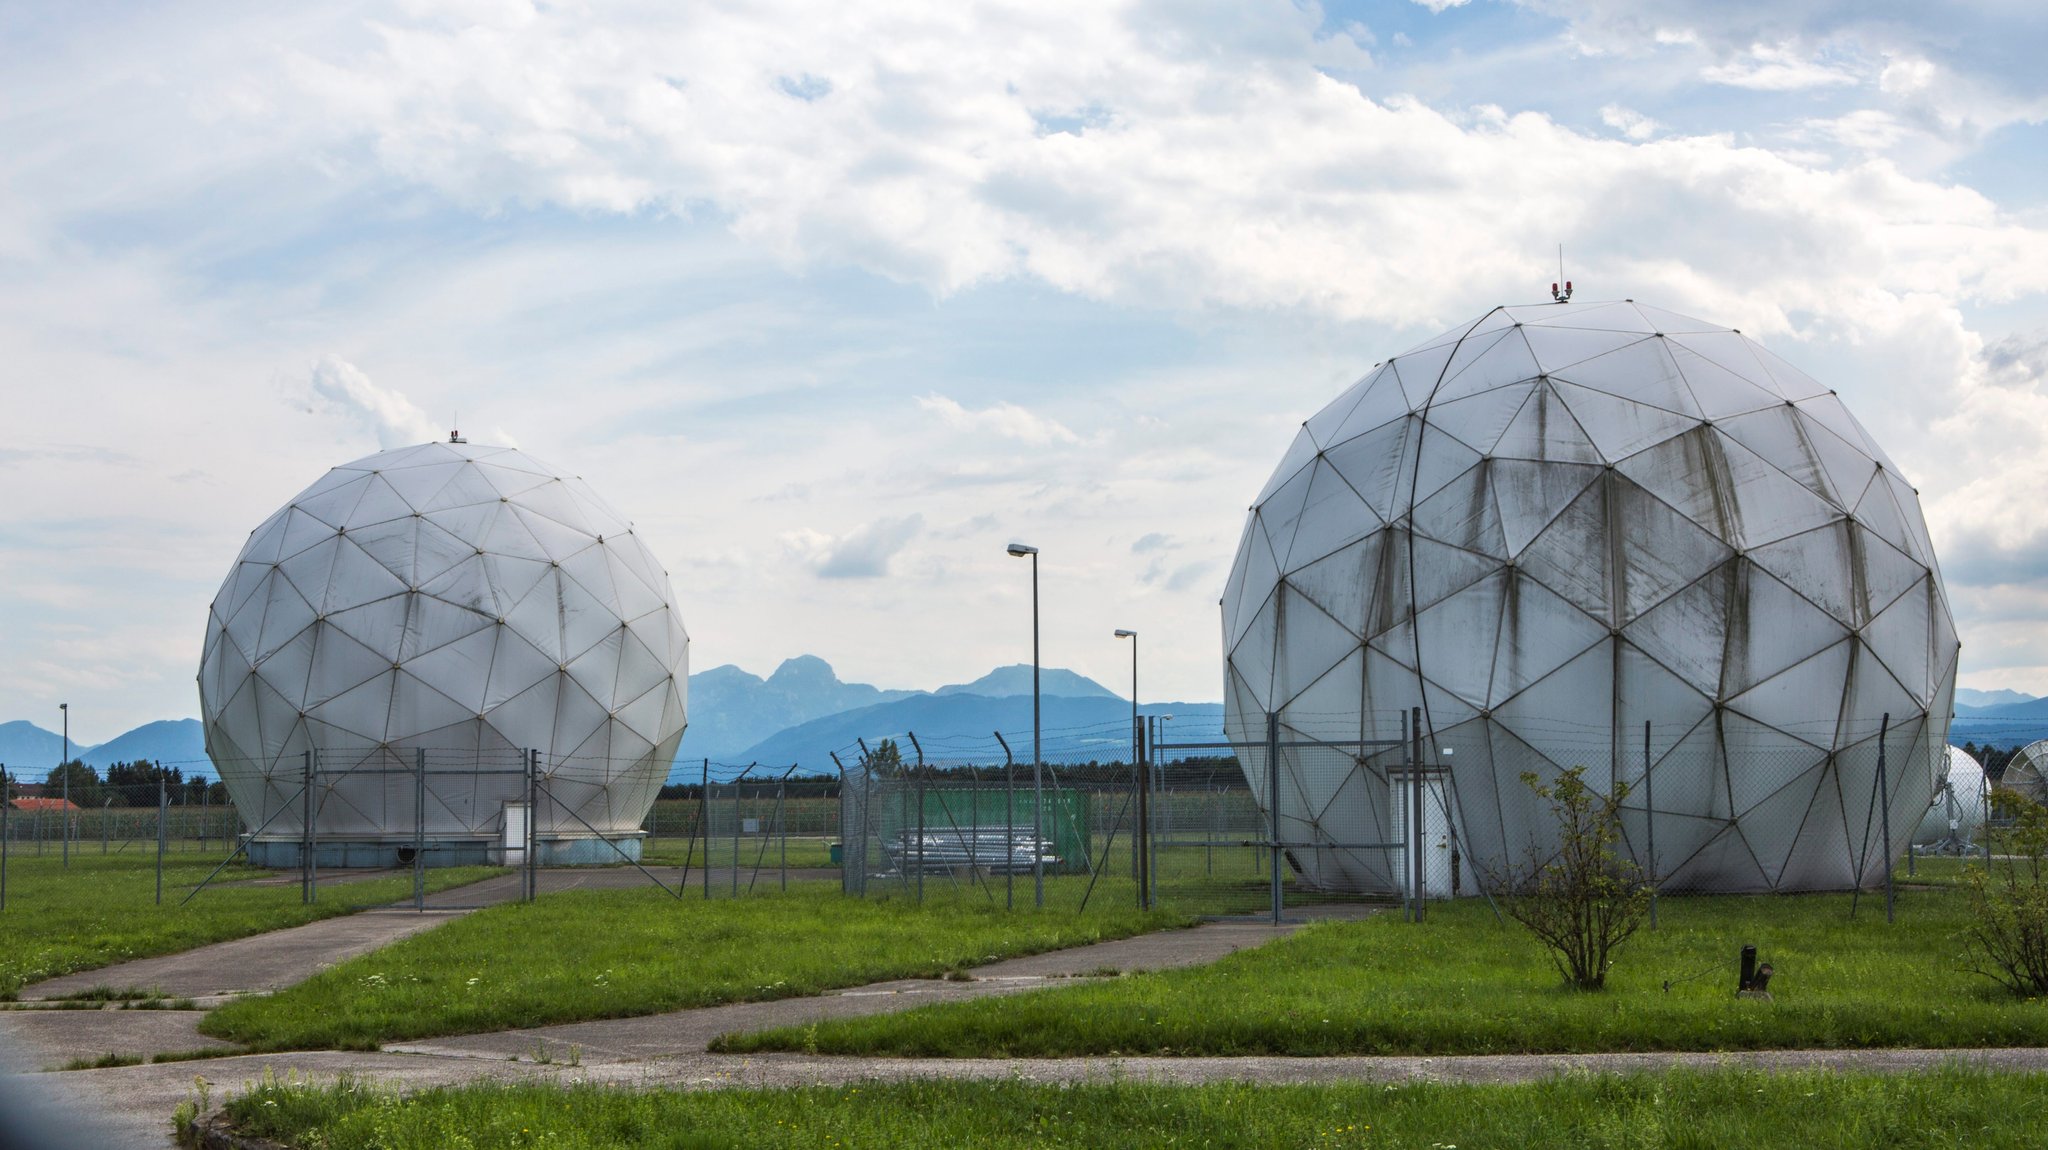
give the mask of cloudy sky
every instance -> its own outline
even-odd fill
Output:
[[[1029,658],[1028,570],[1002,553],[1012,537],[1042,546],[1046,660],[1120,684],[1129,664],[1112,628],[1143,633],[1147,697],[1220,698],[1218,596],[1245,509],[1300,423],[1375,361],[1497,304],[1546,298],[1560,242],[1582,299],[1630,296],[1739,327],[1835,387],[1920,487],[1962,625],[1966,685],[2048,690],[2048,85],[2048,9],[2031,0],[1961,6],[1815,0],[1542,0],[1355,4],[1207,3],[530,4],[0,4],[0,716],[54,725],[64,699],[90,742],[150,719],[190,715],[205,610],[249,528],[334,463],[461,429],[578,471],[637,522],[673,575],[700,669],[729,661],[764,675],[786,656],[815,652],[854,680],[927,688]]]

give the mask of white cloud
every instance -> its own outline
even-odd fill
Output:
[[[1057,421],[1035,414],[1020,406],[1006,402],[999,402],[979,410],[970,410],[954,400],[936,393],[917,398],[918,407],[938,416],[946,425],[957,430],[989,433],[1035,446],[1044,446],[1056,443],[1071,444],[1080,442],[1080,437]]]
[[[924,521],[922,514],[914,513],[909,516],[877,519],[839,536],[833,536],[808,529],[784,535],[784,543],[821,577],[838,579],[877,578],[888,574],[890,561],[922,531]]]
[[[1470,0],[1411,0],[1417,5],[1427,8],[1434,13],[1441,13],[1451,8],[1460,7],[1470,2]]]
[[[315,362],[310,373],[311,392],[329,412],[346,417],[365,426],[374,433],[380,448],[387,449],[439,439],[439,432],[434,422],[402,393],[376,384],[354,365],[329,353]]]
[[[1859,78],[1849,71],[1822,63],[1819,59],[1800,54],[1793,45],[1785,44],[1774,45],[1756,44],[1750,47],[1744,58],[1702,69],[1702,76],[1709,81],[1735,87],[1764,91],[1784,92],[1836,85],[1855,85]]]
[[[1655,120],[1637,111],[1611,103],[1600,110],[1602,122],[1632,140],[1646,140],[1657,134],[1664,127]]]

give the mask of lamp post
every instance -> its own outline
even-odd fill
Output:
[[[1149,826],[1146,798],[1148,769],[1142,761],[1143,751],[1139,722],[1138,683],[1138,633],[1134,630],[1118,628],[1114,632],[1114,637],[1131,639],[1131,695],[1134,793],[1137,817],[1133,848],[1133,873],[1138,889],[1140,909],[1149,909],[1147,877]]]
[[[1041,909],[1044,904],[1044,894],[1042,808],[1043,798],[1042,775],[1039,621],[1038,590],[1038,547],[1013,542],[1005,549],[1011,557],[1030,557],[1032,573],[1033,687],[1033,781],[1034,785],[1033,832],[1035,903]]]

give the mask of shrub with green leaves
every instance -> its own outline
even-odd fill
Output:
[[[1616,950],[1637,930],[1648,912],[1652,888],[1638,866],[1613,850],[1620,837],[1620,809],[1631,788],[1617,779],[1610,794],[1601,795],[1585,783],[1583,765],[1568,769],[1547,785],[1529,771],[1520,775],[1525,785],[1550,804],[1558,832],[1557,850],[1546,857],[1533,850],[1527,862],[1493,878],[1502,911],[1523,925],[1545,945],[1559,973],[1569,985],[1586,990],[1602,990]]]
[[[1994,819],[2011,819],[2011,827],[1997,835],[1997,853],[1985,869],[1969,872],[1965,879],[1973,922],[1964,931],[1964,968],[1990,978],[2022,997],[2048,996],[2048,807],[2011,791],[1997,790],[1991,796]]]

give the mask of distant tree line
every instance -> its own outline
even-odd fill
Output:
[[[111,763],[104,774],[81,760],[74,759],[48,771],[43,780],[46,797],[63,797],[68,786],[69,799],[81,809],[108,805],[109,798],[118,806],[155,806],[159,781],[163,784],[167,799],[174,805],[228,802],[225,784],[197,776],[187,778],[179,767],[164,767],[149,761]],[[18,787],[23,782],[18,773],[0,770],[0,778]]]
[[[2001,749],[1989,743],[1980,746],[1971,741],[1965,743],[1961,749],[1981,764],[1988,779],[1995,783],[2000,780],[2011,760],[2025,744],[2016,744],[2009,748]]]

